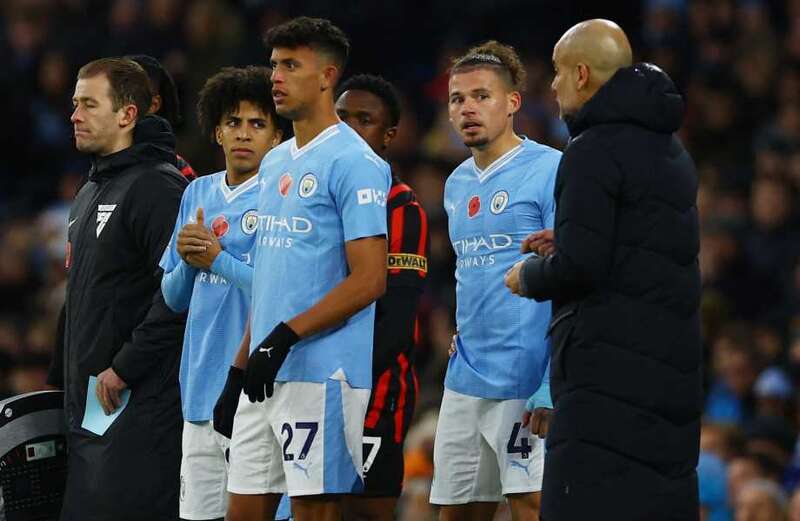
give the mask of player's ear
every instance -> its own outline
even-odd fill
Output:
[[[222,145],[222,129],[220,125],[219,125],[215,127],[215,138],[216,142],[218,145]]]
[[[321,79],[320,90],[323,91],[330,89],[332,90],[336,84],[338,80],[339,76],[339,68],[332,64],[328,64],[323,67],[321,74]]]
[[[160,94],[152,95],[151,104],[148,111],[149,114],[157,114],[160,109],[162,105],[162,98]]]
[[[395,138],[397,134],[397,130],[398,130],[396,126],[393,126],[386,129],[384,133],[383,140],[383,149],[387,148],[391,141]]]
[[[509,117],[515,114],[521,108],[522,100],[521,94],[517,91],[513,91],[508,94],[507,103],[508,101],[508,111]]]
[[[273,148],[282,142],[283,138],[283,131],[279,129],[276,129],[274,133],[271,145],[270,149],[271,148]]]

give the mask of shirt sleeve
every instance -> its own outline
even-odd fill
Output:
[[[422,289],[427,276],[428,266],[429,240],[427,216],[419,204],[413,203],[401,206],[392,210],[389,216],[389,239],[387,265],[388,270],[387,279],[387,287],[402,286],[408,286],[413,288]]]
[[[163,274],[161,284],[161,288],[166,305],[174,312],[182,312],[187,310],[190,303],[193,290],[194,282],[197,270],[181,260],[174,269]]]
[[[376,156],[366,151],[353,156],[341,159],[334,164],[331,176],[331,194],[342,221],[345,242],[361,238],[387,234],[386,215],[386,203],[391,180],[388,165]]]
[[[211,271],[222,276],[229,281],[241,289],[250,297],[254,268],[243,261],[238,259],[223,249],[217,256],[211,266]]]
[[[552,410],[553,406],[550,389],[550,362],[548,361],[542,380],[538,389],[528,400],[526,404],[526,408],[528,411],[532,411],[537,408],[548,408]]]
[[[128,194],[126,217],[128,228],[145,261],[156,270],[168,244],[180,209],[182,195],[187,183],[182,177],[154,171],[153,175],[142,176],[142,180],[134,184]],[[133,385],[142,379],[168,356],[181,349],[186,315],[176,313],[167,305],[159,287],[144,319],[134,330],[130,341],[124,343],[111,365],[120,377],[129,385]]]
[[[197,272],[196,268],[189,266],[178,254],[176,244],[178,234],[186,222],[186,215],[192,211],[191,196],[193,191],[190,187],[184,192],[172,235],[159,263],[164,272],[161,283],[161,288],[166,305],[175,312],[180,312],[188,309],[193,289],[195,276]]]
[[[614,230],[616,219],[616,201],[621,173],[606,152],[593,145],[574,145],[564,157],[558,178],[564,184],[559,188],[558,201],[558,212],[555,230],[555,254],[545,257],[529,257],[526,261],[524,272],[526,290],[525,295],[538,301],[575,299],[589,292],[608,275],[612,263]]]

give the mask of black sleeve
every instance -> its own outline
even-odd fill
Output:
[[[151,370],[176,351],[181,350],[187,313],[175,313],[166,304],[159,288],[153,299],[152,305],[145,318],[133,331],[131,340],[125,343],[112,362],[112,369],[130,386],[143,379]]]
[[[380,374],[387,369],[402,351],[407,348],[414,340],[414,329],[421,289],[404,286],[388,287],[386,293],[377,303],[380,314],[375,326],[373,356],[373,374]]]
[[[421,289],[424,285],[428,267],[429,237],[426,212],[416,203],[410,203],[391,211],[389,222],[389,237],[387,267],[387,290],[396,286],[402,286]]]
[[[616,200],[619,189],[621,173],[609,154],[596,145],[592,146],[577,142],[575,149],[566,151],[556,181],[557,204],[555,233],[555,253],[547,257],[530,257],[525,263],[521,274],[525,295],[538,301],[553,300],[573,300],[591,291],[608,276],[611,267],[616,216]]]
[[[46,381],[47,384],[58,389],[64,389],[64,348],[65,326],[66,315],[65,310],[65,303],[61,308],[58,320],[53,354]]]
[[[389,218],[389,252],[387,262],[387,290],[383,297],[378,300],[377,307],[378,312],[374,335],[373,374],[379,374],[389,367],[393,360],[414,341],[414,330],[418,305],[427,274],[428,242],[427,216],[422,208],[416,203],[410,203],[391,211]]]
[[[162,274],[158,264],[172,234],[186,181],[176,173],[172,175],[161,171],[142,176],[132,187],[125,202],[129,204],[126,214],[129,229],[148,266],[158,273],[159,281]],[[130,386],[140,380],[168,354],[181,349],[186,313],[173,313],[166,304],[159,288],[153,298],[151,307],[143,320],[134,330],[130,342],[125,342],[111,364],[116,373]]]

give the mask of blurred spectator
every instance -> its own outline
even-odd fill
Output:
[[[699,500],[701,507],[701,521],[730,521],[732,517],[729,509],[726,485],[727,481],[727,470],[723,461],[715,455],[701,451],[697,470],[698,474]]]
[[[710,421],[721,422],[741,422],[750,418],[754,411],[752,388],[761,368],[761,360],[753,344],[751,328],[744,324],[729,325],[717,337],[713,347],[713,378],[706,402],[706,416]]]
[[[773,416],[785,419],[789,419],[792,409],[793,386],[787,375],[780,369],[776,367],[770,367],[761,372],[754,385],[754,392],[756,399],[756,413],[761,416]]]
[[[763,480],[755,480],[745,483],[736,501],[735,516],[735,521],[785,521],[787,512],[787,499],[785,493],[774,482]]]
[[[788,521],[800,521],[800,487],[794,490],[789,503],[788,517]]]
[[[745,441],[742,431],[735,425],[704,422],[701,429],[700,450],[706,453],[712,454],[719,458],[726,464],[738,455],[744,452]]]

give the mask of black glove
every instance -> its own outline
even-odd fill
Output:
[[[300,340],[297,334],[282,321],[272,331],[257,347],[250,356],[245,375],[244,391],[251,402],[257,401],[262,402],[265,398],[273,395],[275,379],[280,368],[287,356],[292,346]]]
[[[243,386],[245,377],[245,371],[232,365],[229,370],[225,385],[213,409],[213,429],[227,438],[231,439],[234,418]]]

